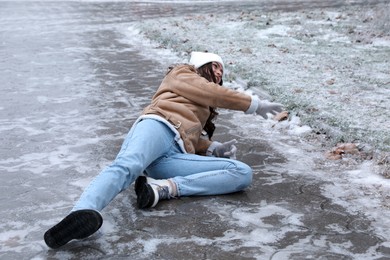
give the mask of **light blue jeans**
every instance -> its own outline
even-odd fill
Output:
[[[252,171],[249,166],[236,160],[182,153],[175,139],[175,133],[162,122],[152,119],[144,119],[133,126],[126,138],[114,162],[100,173],[89,185],[76,203],[72,211],[83,209],[92,209],[100,211],[122,191],[129,187],[137,178],[145,172],[150,177],[157,179],[170,179],[176,184],[178,191],[178,196],[209,195],[225,194],[239,191],[249,186],[252,180]]]

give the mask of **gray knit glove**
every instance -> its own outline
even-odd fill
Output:
[[[274,115],[283,111],[283,105],[278,103],[273,103],[266,100],[261,100],[256,110],[256,114],[260,115],[265,119],[267,119],[268,118],[267,113],[270,113]]]
[[[237,143],[237,140],[235,139],[232,140],[224,143],[222,143],[214,141],[210,146],[208,150],[213,156],[218,157],[228,158],[232,159],[236,159],[236,155],[237,149],[235,145],[233,145]]]

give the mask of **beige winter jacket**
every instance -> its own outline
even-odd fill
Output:
[[[150,105],[144,109],[143,115],[148,115],[152,114],[161,116],[173,125],[179,132],[185,148],[188,153],[205,154],[212,141],[201,138],[201,133],[210,114],[209,107],[229,109],[243,111],[247,113],[253,113],[257,107],[257,101],[250,96],[208,81],[199,75],[194,67],[190,65],[179,65],[170,71],[163,80],[157,91],[153,97]]]

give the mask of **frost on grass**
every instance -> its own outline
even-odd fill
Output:
[[[231,13],[220,15],[196,15],[143,21],[134,25],[148,38],[157,43],[160,48],[174,50],[182,59],[187,59],[190,51],[203,51],[216,52],[222,56],[227,66],[226,83],[244,77],[246,87],[252,90],[260,90],[265,96],[285,104],[291,114],[299,116],[304,123],[310,125],[315,133],[326,135],[333,145],[339,142],[356,142],[369,144],[381,151],[390,151],[390,129],[389,125],[390,111],[390,37],[389,10],[389,3],[376,6],[348,7],[341,9],[317,9],[295,12],[268,12],[256,11],[249,13]]]

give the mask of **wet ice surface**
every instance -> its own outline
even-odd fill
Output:
[[[298,118],[282,124],[241,113],[221,111],[216,139],[223,141],[235,138],[239,141],[239,158],[253,167],[255,174],[253,184],[246,192],[223,196],[196,198],[184,198],[159,204],[156,209],[145,211],[135,209],[135,195],[131,189],[122,193],[103,211],[104,221],[102,231],[85,241],[76,241],[57,251],[47,249],[42,239],[44,231],[65,216],[90,180],[114,158],[129,127],[149,100],[162,77],[167,64],[183,61],[185,56],[163,48],[154,48],[160,44],[150,43],[138,33],[136,19],[157,18],[163,15],[178,15],[180,8],[169,5],[132,5],[128,3],[48,3],[0,2],[0,76],[2,80],[0,100],[0,174],[1,182],[0,259],[85,259],[131,257],[138,259],[150,258],[171,259],[304,259],[369,259],[390,256],[389,231],[389,183],[374,173],[375,164],[371,161],[358,162],[346,159],[341,162],[332,162],[325,159],[319,142],[305,142],[301,134],[306,132]],[[259,35],[275,41],[267,50],[262,61],[287,58],[278,39],[289,32],[286,26],[303,13],[282,13],[274,13],[272,30],[259,29]],[[232,74],[252,79],[251,72],[233,55],[240,55],[243,62],[251,62],[245,52],[232,46],[230,52],[220,43],[222,57],[236,63],[228,64]],[[292,63],[271,64],[260,76],[271,83],[263,86],[278,86],[277,75],[267,71],[280,66],[287,71],[294,68]],[[174,27],[188,25],[182,18],[177,25],[168,20],[158,19],[160,26],[164,25],[172,32],[181,32]],[[377,59],[386,54],[386,45],[371,53]],[[228,28],[243,26],[234,19],[223,24]],[[192,13],[199,8],[186,4],[182,9]],[[152,31],[157,20],[143,21]],[[374,75],[384,77],[377,82],[385,82],[389,75],[383,72]],[[318,74],[312,72],[302,74],[318,79]],[[251,26],[251,19],[243,15],[244,22]],[[207,36],[207,31],[200,30],[199,37]],[[197,19],[197,24],[202,30],[203,20]],[[213,21],[213,17],[205,16],[204,22]],[[238,83],[232,82],[230,87],[238,87]],[[341,73],[337,67],[331,73]],[[369,73],[362,68],[359,73]],[[361,45],[364,50],[371,46]],[[240,13],[231,16],[236,19]]]

